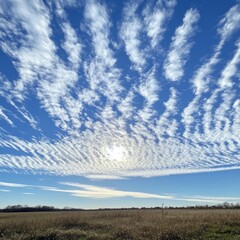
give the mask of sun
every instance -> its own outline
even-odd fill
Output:
[[[126,151],[124,147],[120,146],[114,146],[109,148],[108,147],[107,154],[109,158],[109,159],[119,161],[123,161],[125,157]]]

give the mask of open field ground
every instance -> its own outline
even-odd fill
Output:
[[[28,240],[32,239],[39,240],[70,239],[88,240],[92,239],[110,239],[114,240],[121,239],[125,240],[130,239],[164,239],[168,240],[189,239],[240,239],[240,210],[192,210],[188,209],[180,210],[164,210],[164,217],[161,210],[119,210],[97,211],[61,212],[14,213],[0,213],[0,239],[9,239]]]

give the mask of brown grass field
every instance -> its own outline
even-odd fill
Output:
[[[163,215],[161,210],[119,210],[97,211],[60,212],[11,213],[0,213],[0,239],[37,240],[71,239],[88,240],[99,239],[114,240],[121,239],[125,240],[130,239],[163,239],[167,240],[190,239],[240,239],[240,210],[231,210],[223,209],[219,210],[213,209],[200,210],[182,209],[167,209]]]

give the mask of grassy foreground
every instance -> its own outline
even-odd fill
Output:
[[[88,240],[99,239],[110,239],[114,240],[121,239],[125,240],[130,239],[164,239],[168,240],[189,239],[240,239],[240,210],[189,210],[191,209],[177,210],[164,210],[164,217],[161,210],[120,210],[98,211],[62,212],[15,213],[0,213],[0,239],[16,239],[20,240],[25,239],[45,240],[64,239],[70,239]]]

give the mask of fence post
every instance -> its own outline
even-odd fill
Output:
[[[162,203],[162,221],[164,218],[164,203]]]

